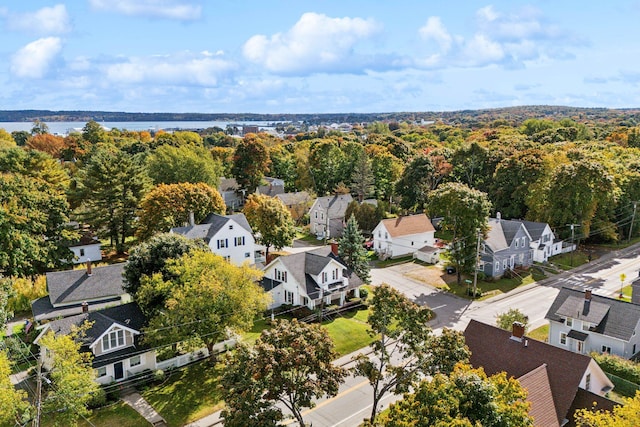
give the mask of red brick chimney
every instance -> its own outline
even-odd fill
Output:
[[[585,300],[587,301],[591,301],[592,297],[592,290],[590,289],[585,289]]]
[[[88,304],[85,300],[85,302],[83,302],[81,306],[82,306],[82,313],[88,313]]]
[[[86,265],[86,272],[87,276],[91,276],[92,274],[92,265],[91,260],[87,260]]]
[[[336,256],[338,256],[338,243],[336,242],[331,242],[331,249],[332,253]]]
[[[512,327],[512,334],[511,339],[521,342],[525,332],[525,327],[523,323],[517,322],[513,322]]]

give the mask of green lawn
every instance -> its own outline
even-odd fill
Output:
[[[409,256],[402,257],[394,259],[389,259],[382,261],[375,261],[376,268],[384,268],[389,266],[408,262],[413,260],[413,258],[410,254]]]
[[[327,329],[334,343],[336,352],[341,356],[351,353],[370,344],[374,340],[367,332],[369,327],[366,321],[369,311],[368,309],[364,309],[347,313],[342,316],[331,321],[326,321],[322,323]]]
[[[218,363],[215,367],[206,361],[194,364],[184,369],[174,371],[170,373],[166,381],[161,385],[150,388],[142,393],[143,397],[163,416],[169,425],[178,427],[208,415],[222,408],[219,386],[219,380],[221,373],[222,365]]]
[[[575,267],[585,264],[589,262],[589,253],[582,250],[575,250],[577,251],[562,254],[549,258],[549,262],[564,270],[569,270]]]
[[[540,341],[546,342],[548,338],[549,326],[549,324],[546,324],[527,333],[526,335],[531,338]]]
[[[515,276],[511,278],[503,278],[495,280],[479,280],[477,284],[477,288],[482,291],[483,296],[479,299],[485,299],[497,295],[508,292],[520,286],[526,285],[545,278],[537,269],[530,269],[529,271],[519,273],[519,276]],[[464,298],[471,298],[468,294],[468,285],[465,281],[465,279],[472,281],[473,277],[467,277],[463,276],[462,284],[457,286],[457,282],[449,283],[447,291]]]
[[[128,405],[123,402],[119,402],[113,405],[93,411],[93,414],[88,419],[89,423],[83,419],[78,423],[79,426],[84,427],[92,426],[101,427],[134,427],[148,425],[148,424],[144,418]]]

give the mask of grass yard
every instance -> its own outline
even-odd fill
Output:
[[[362,310],[348,312],[337,318],[331,321],[326,321],[322,323],[327,329],[334,343],[336,352],[341,356],[346,355],[371,344],[373,339],[368,333],[369,326],[366,322],[369,311],[368,309],[360,309]]]
[[[526,336],[536,340],[546,342],[548,338],[549,326],[549,324],[546,324],[527,333]]]
[[[480,300],[489,298],[493,296],[508,292],[520,286],[526,285],[542,279],[546,277],[536,269],[530,269],[529,271],[520,273],[520,276],[515,276],[511,278],[503,278],[496,280],[479,280],[476,287],[481,290],[483,295]],[[454,294],[463,298],[470,298],[468,291],[468,285],[465,281],[466,277],[463,276],[462,284],[458,286],[457,282],[449,283],[446,290]]]
[[[258,338],[261,334],[263,330],[268,328],[268,323],[267,319],[259,319],[254,321],[254,325],[252,329],[242,334],[241,338],[242,342],[247,342],[245,343],[253,344]]]
[[[79,421],[78,425],[82,427],[96,426],[97,427],[136,427],[148,424],[144,418],[128,405],[121,401],[110,406],[98,410],[94,410],[92,415],[88,417],[88,422],[83,419]]]
[[[211,366],[209,361],[194,364],[184,369],[174,371],[169,374],[167,380],[161,385],[150,388],[142,393],[144,397],[165,419],[169,425],[178,427],[208,415],[222,408],[219,386],[219,381],[221,374],[222,365]]]
[[[561,269],[565,270],[569,270],[575,267],[585,264],[589,262],[589,253],[585,251],[579,249],[575,251],[554,256],[549,259],[549,262]]]
[[[374,261],[376,268],[384,268],[393,265],[400,264],[412,261],[413,259],[414,258],[410,255],[407,256],[393,259],[389,259],[382,261]]]

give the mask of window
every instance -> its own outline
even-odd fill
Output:
[[[288,304],[293,304],[293,300],[294,296],[293,292],[292,292],[285,290],[285,302]]]
[[[500,264],[497,260],[495,263],[495,270],[497,273],[500,269]]]
[[[141,363],[141,356],[139,355],[131,358],[130,359],[130,367],[134,367],[140,365]]]
[[[326,272],[322,272],[322,283],[325,283],[327,280],[328,276]]]
[[[241,237],[235,237],[234,245],[237,246],[244,246],[245,242],[245,237],[243,236]]]
[[[83,256],[85,256],[85,250],[84,248],[80,248],[80,254],[81,258]]]
[[[577,341],[577,353],[583,353],[584,343],[581,341]]]
[[[249,258],[250,257],[250,253],[248,252],[244,254],[245,258]]]
[[[106,376],[107,372],[106,370],[106,366],[104,366],[96,369],[96,375],[98,378],[101,377]]]
[[[517,238],[515,241],[515,247],[518,248],[519,246],[519,241]]]
[[[411,240],[411,246],[415,245],[414,244],[413,240],[412,242]]]
[[[331,297],[330,295],[326,297],[325,300],[325,301],[327,305],[331,305]]]
[[[388,239],[388,234],[389,233],[385,232],[385,239]]]
[[[503,269],[507,269],[507,259],[504,259],[503,262]]]
[[[591,324],[587,322],[583,322],[582,325],[582,330],[585,331],[589,331]]]
[[[586,376],[585,383],[585,390],[589,391],[590,390],[591,374],[592,373],[588,373]]]
[[[228,262],[230,262],[231,257],[229,256],[231,255],[228,255],[223,258]]]
[[[120,330],[115,330],[103,336],[102,341],[103,352],[104,351],[124,346],[125,345],[124,334],[124,330],[118,329]]]
[[[315,215],[316,220],[318,217],[318,213],[316,210]]]
[[[526,245],[526,237],[522,237],[522,247],[525,247]]]
[[[218,239],[217,242],[217,248],[219,249],[228,247],[228,239]]]
[[[303,296],[302,299],[302,305],[308,305],[309,299],[305,296]]]
[[[229,226],[229,230],[233,230],[233,224],[230,224]]]
[[[567,318],[566,321],[566,326],[568,327],[572,327],[573,325],[573,319],[571,318]]]
[[[382,238],[381,237],[381,230],[379,230],[378,235],[378,237]]]
[[[565,345],[566,345],[567,341],[567,334],[563,332],[561,332],[560,335],[560,344]]]
[[[601,352],[604,353],[611,354],[611,348],[605,345],[603,345],[602,348]]]

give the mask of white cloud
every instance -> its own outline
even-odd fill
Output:
[[[572,54],[566,50],[565,46],[573,46],[577,43],[553,25],[546,22],[538,10],[530,7],[521,8],[517,13],[505,14],[495,10],[493,6],[486,6],[476,11],[476,20],[477,26],[472,34],[465,36],[451,34],[438,17],[430,17],[425,25],[417,31],[425,42],[425,49],[429,41],[436,41],[437,50],[428,50],[427,54],[415,61],[418,67],[429,69],[441,69],[449,67],[481,67],[495,65],[513,69],[524,67],[526,62],[550,58],[561,60],[572,58]]]
[[[322,14],[312,13],[305,13],[295,25],[285,33],[277,33],[271,36],[257,35],[250,38],[242,47],[245,58],[264,67],[271,72],[287,74],[309,74],[317,72],[362,72],[363,68],[382,66],[376,58],[355,54],[354,49],[358,42],[365,41],[380,32],[381,26],[371,19],[353,18],[332,18]]]
[[[116,84],[152,84],[198,86],[216,86],[221,78],[226,78],[236,67],[235,63],[219,56],[211,56],[204,54],[192,54],[188,52],[170,56],[134,57],[107,66],[105,70],[107,79]]]
[[[160,18],[173,19],[183,21],[196,20],[201,17],[202,10],[201,6],[188,3],[184,1],[170,0],[90,0],[90,3],[95,9],[111,11],[130,16],[141,16],[153,18]]]
[[[6,25],[9,30],[30,32],[30,33],[51,35],[52,34],[61,34],[69,32],[71,28],[71,24],[70,19],[64,4],[60,4],[50,7],[45,7],[34,12],[21,14],[6,14]]]
[[[26,78],[41,78],[45,75],[63,47],[60,39],[56,37],[49,37],[47,38],[42,38],[28,44],[16,52],[12,57],[10,69],[12,73],[19,77]]]

